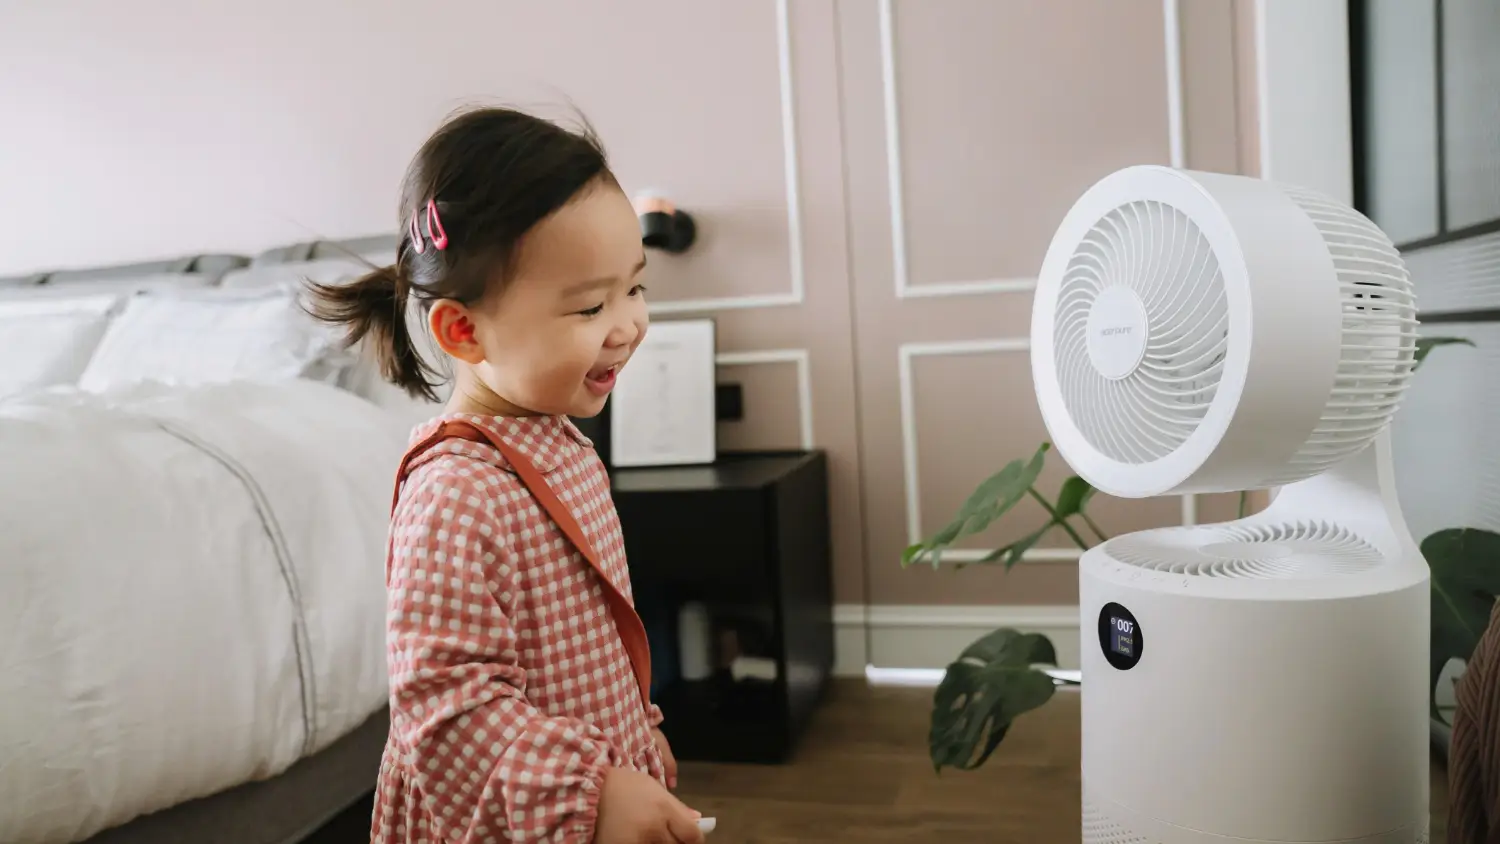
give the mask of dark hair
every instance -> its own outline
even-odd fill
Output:
[[[404,177],[398,214],[401,236],[394,266],[376,268],[354,282],[331,285],[310,283],[310,314],[324,322],[345,327],[348,347],[366,339],[374,350],[383,377],[410,394],[436,401],[437,374],[418,352],[407,324],[408,299],[415,296],[424,308],[439,298],[472,304],[509,277],[520,241],[533,227],[592,186],[616,183],[601,143],[587,123],[577,132],[528,114],[506,108],[484,108],[459,114],[442,125],[418,150]],[[439,226],[429,227],[428,201],[435,203]],[[433,236],[447,236],[446,249],[435,249]]]

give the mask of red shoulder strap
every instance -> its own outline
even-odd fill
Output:
[[[649,704],[651,670],[649,645],[644,625],[630,601],[605,573],[600,559],[568,507],[562,503],[535,465],[520,452],[486,430],[466,422],[448,421],[407,451],[398,470],[392,504],[393,513],[399,500],[400,492],[414,458],[445,439],[458,438],[491,445],[499,451],[551,519],[578,550],[595,571],[619,633],[632,662],[643,704]]]

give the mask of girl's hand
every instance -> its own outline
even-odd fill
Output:
[[[684,805],[653,776],[630,769],[613,768],[605,772],[592,844],[704,844],[705,836],[696,823],[702,815]]]
[[[677,785],[677,764],[669,743],[663,732],[658,728],[652,728],[652,732],[657,748],[662,759],[668,788],[675,789]]]

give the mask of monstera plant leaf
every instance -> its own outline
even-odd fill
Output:
[[[1434,717],[1438,717],[1435,694],[1438,678],[1450,659],[1468,660],[1489,623],[1491,612],[1500,593],[1500,535],[1487,530],[1468,528],[1453,528],[1439,531],[1427,537],[1421,544],[1421,550],[1429,565],[1431,577],[1431,657],[1429,689]]]
[[[981,532],[1007,512],[1027,494],[1042,470],[1046,452],[1051,448],[1050,443],[1043,442],[1029,461],[1013,460],[998,472],[980,484],[964,503],[953,521],[923,542],[909,546],[903,553],[902,562],[903,568],[919,561],[925,556],[935,569],[940,562],[943,550],[962,538]]]
[[[1066,479],[1060,488],[1056,504],[1052,507],[1049,520],[1039,528],[1007,545],[990,552],[980,559],[981,563],[1003,562],[1005,570],[1009,569],[1022,559],[1024,554],[1039,541],[1054,527],[1068,529],[1066,521],[1070,516],[1083,515],[1086,520],[1085,507],[1097,489],[1080,477],[1075,475]]]
[[[1050,520],[1039,528],[1016,540],[1006,545],[991,551],[979,559],[980,563],[988,564],[997,562],[1001,562],[1007,571],[1023,558],[1024,554],[1038,542],[1050,529],[1058,524],[1058,520]]]
[[[1009,628],[993,631],[972,643],[948,666],[943,680],[935,691],[929,737],[930,756],[936,772],[947,766],[969,771],[982,765],[1002,740],[1016,717],[1048,702],[1055,690],[1053,679],[1033,666],[1057,664],[1054,644],[1042,634],[1020,632]]]
[[[1056,505],[1056,514],[1059,519],[1064,519],[1083,512],[1088,502],[1097,490],[1081,477],[1075,475],[1066,479],[1060,489]]]
[[[1466,338],[1452,337],[1423,337],[1417,339],[1414,359],[1413,372],[1420,366],[1433,348],[1448,345],[1467,345],[1475,348],[1475,343]]]

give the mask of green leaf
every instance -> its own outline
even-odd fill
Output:
[[[1056,664],[1055,646],[1044,635],[1000,628],[975,641],[950,665],[934,695],[929,737],[931,763],[939,773],[944,766],[973,771],[987,760],[1004,737],[1015,718],[1048,702],[1056,689],[1052,679],[1032,666]]]
[[[957,661],[971,661],[1019,666],[1049,665],[1055,667],[1057,663],[1054,644],[1045,635],[1037,633],[1025,633],[1009,628],[999,628],[975,640],[961,652]]]
[[[988,553],[977,562],[984,563],[992,563],[1003,560],[1003,565],[1007,571],[1023,558],[1024,553],[1032,547],[1052,528],[1059,523],[1054,520],[1050,520],[1042,527],[1011,543]]]
[[[1062,526],[1068,517],[1081,514],[1097,490],[1080,477],[1072,476],[1063,482],[1057,504],[1052,508],[1057,516],[1030,533],[1006,545],[989,552],[976,562],[980,564],[992,564],[1000,561],[1007,571],[1021,560],[1026,552],[1036,545],[1052,528]],[[909,546],[903,556],[903,564],[930,547],[924,544]],[[941,547],[928,550],[931,559],[937,559],[941,553]]]
[[[1448,345],[1464,345],[1475,347],[1474,343],[1467,338],[1451,337],[1422,337],[1417,339],[1413,368],[1413,372],[1420,366],[1433,348]]]
[[[903,551],[902,558],[902,568],[910,566],[925,549],[925,544],[920,543],[907,546]]]
[[[1043,469],[1045,453],[1051,448],[1050,443],[1043,442],[1029,461],[1014,460],[979,485],[963,504],[954,520],[923,542],[908,547],[903,553],[902,563],[904,568],[918,561],[925,555],[931,555],[934,566],[940,558],[942,549],[949,547],[962,538],[981,532],[1011,509],[1024,497]]]
[[[1055,508],[1060,518],[1066,518],[1082,512],[1096,491],[1093,486],[1075,474],[1064,481],[1059,491]]]
[[[1429,692],[1433,694],[1433,712],[1436,716],[1435,691],[1440,673],[1450,659],[1468,660],[1489,623],[1491,612],[1500,593],[1500,534],[1481,529],[1452,528],[1439,531],[1427,537],[1421,544],[1421,550],[1430,567],[1432,596],[1431,617],[1432,630]]]

